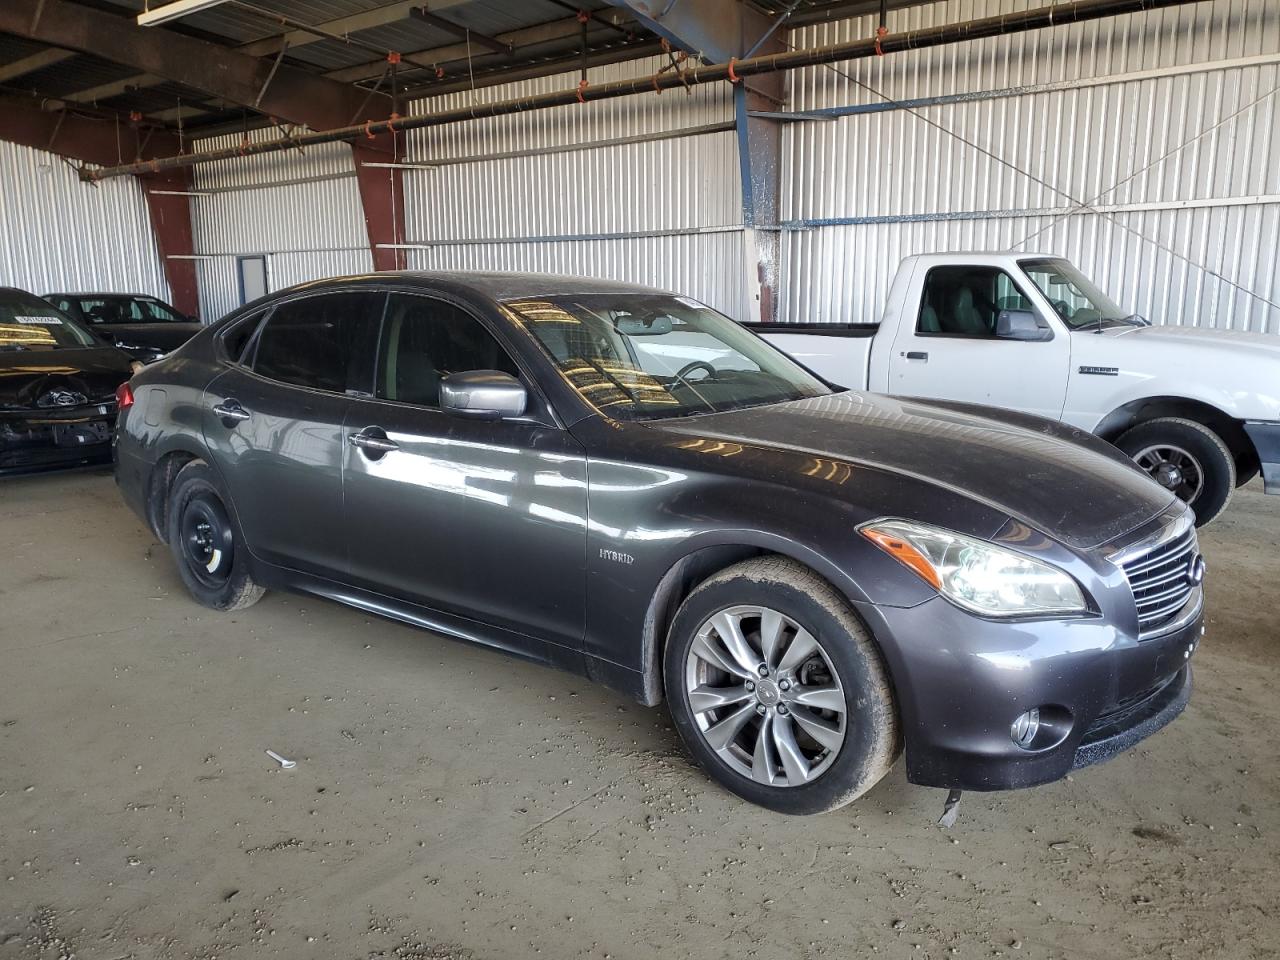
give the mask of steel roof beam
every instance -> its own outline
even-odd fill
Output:
[[[609,0],[613,5],[630,11],[642,25],[667,40],[673,45],[710,63],[724,63],[734,57],[741,58],[769,28],[772,20],[739,0]]]
[[[4,83],[67,60],[77,56],[75,52],[54,48],[39,52],[7,64],[0,65],[0,83]]]
[[[493,52],[510,55],[513,47],[491,36],[473,31],[463,25],[454,22],[427,10],[425,6],[412,8],[411,16],[428,25],[457,37],[474,42]]]
[[[358,14],[337,18],[315,25],[314,31],[299,29],[253,41],[234,48],[241,53],[257,57],[275,56],[283,43],[291,50],[328,39],[315,31],[341,36],[375,28],[406,19],[410,11],[421,5],[422,0],[401,0],[395,3]],[[65,98],[81,102],[91,102],[108,99],[136,90],[149,88],[164,84],[166,79],[148,73],[134,76],[67,94]],[[467,0],[436,0],[435,7],[441,9],[461,4]],[[372,76],[378,75],[387,63],[385,59],[377,61]],[[343,77],[330,77],[341,82]],[[0,66],[0,78],[4,70]]]
[[[162,28],[140,28],[129,18],[102,12],[63,0],[9,0],[0,6],[0,29],[24,38],[90,54],[133,67],[265,114],[320,130],[349,125],[354,122],[386,115],[386,100],[340,83],[282,64],[271,77],[272,64],[266,60]],[[41,15],[33,27],[36,10],[41,8]]]

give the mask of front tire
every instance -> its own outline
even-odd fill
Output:
[[[1120,436],[1114,443],[1155,480],[1191,507],[1195,514],[1197,527],[1207,525],[1225,509],[1236,486],[1235,457],[1218,435],[1200,423],[1180,418],[1159,418],[1137,425]]]
[[[664,656],[664,686],[676,728],[697,762],[722,785],[744,799],[784,814],[814,814],[833,810],[861,796],[888,772],[901,749],[901,734],[887,669],[868,632],[833,587],[810,570],[783,557],[764,557],[741,562],[711,577],[691,593],[675,615]]]
[[[194,460],[183,467],[176,477],[170,497],[166,528],[169,535],[169,544],[178,566],[180,576],[193,597],[204,606],[223,611],[243,609],[258,601],[266,591],[250,577],[243,541],[227,507],[214,473],[203,460]]]

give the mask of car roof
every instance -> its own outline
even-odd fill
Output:
[[[318,280],[294,286],[289,291],[314,290],[354,284],[413,286],[472,291],[497,301],[534,297],[596,293],[621,293],[642,294],[665,293],[669,291],[644,285],[590,277],[527,272],[407,271],[393,271]]]
[[[87,298],[101,298],[114,297],[159,300],[154,295],[142,293],[126,293],[110,291],[51,291],[41,295],[45,297],[55,296]]]

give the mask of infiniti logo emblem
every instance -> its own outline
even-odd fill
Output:
[[[1203,582],[1206,570],[1206,563],[1202,555],[1197,554],[1188,562],[1186,576],[1187,582],[1192,586],[1198,586]]]
[[[54,406],[65,407],[79,406],[87,403],[87,397],[82,393],[69,390],[52,390],[40,397],[36,404],[41,407],[50,407]]]

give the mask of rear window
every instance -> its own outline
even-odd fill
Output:
[[[18,290],[0,290],[0,351],[9,352],[35,351],[71,348],[99,347],[104,345],[64,313],[41,298]]]

